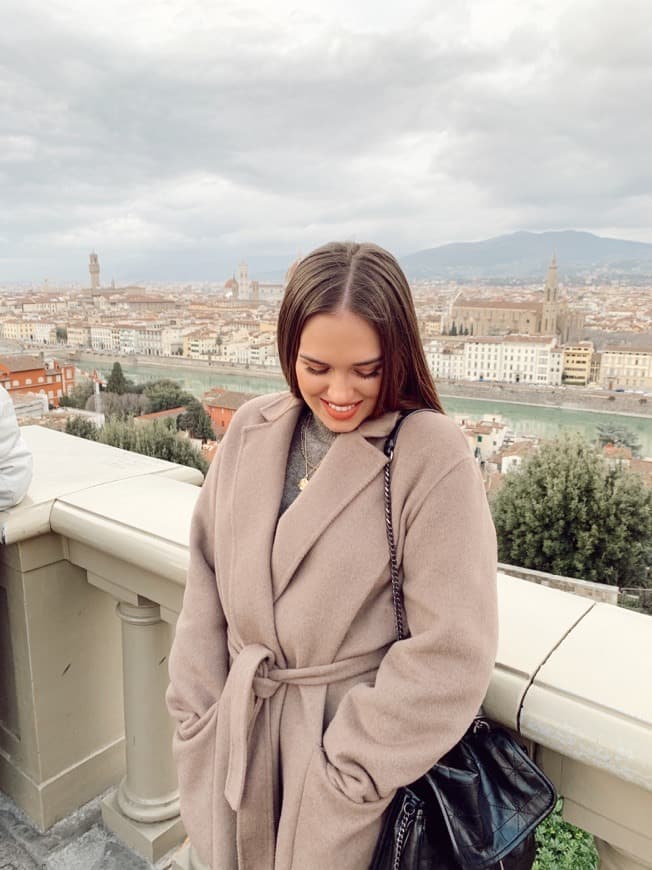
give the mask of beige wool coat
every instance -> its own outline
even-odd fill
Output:
[[[385,812],[397,787],[417,779],[462,736],[482,701],[489,682],[497,644],[495,534],[478,470],[458,426],[442,414],[422,413],[408,419],[401,430],[392,468],[393,518],[411,638],[395,643],[383,501],[384,440],[398,418],[395,413],[364,422],[357,430],[338,436],[305,490],[278,519],[289,445],[304,403],[287,393],[253,399],[236,413],[198,498],[192,524],[190,569],[170,660],[169,709],[177,724],[174,743],[184,824],[198,856],[214,870],[364,870],[369,866]]]

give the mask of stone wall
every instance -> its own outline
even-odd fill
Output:
[[[546,572],[499,563],[498,567],[500,571],[507,575],[517,577],[537,584],[582,596],[597,601],[614,605],[618,605],[619,588],[615,586],[587,581],[581,579],[551,574]]]
[[[652,395],[644,395],[633,393],[621,393],[593,388],[562,386],[539,386],[519,384],[505,384],[474,382],[451,381],[439,379],[438,388],[441,395],[447,397],[481,399],[537,405],[560,408],[568,410],[592,410],[607,413],[619,413],[640,416],[652,416]]]

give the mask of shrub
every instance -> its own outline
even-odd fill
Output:
[[[599,858],[591,835],[563,820],[562,815],[563,802],[560,798],[553,813],[537,827],[535,836],[538,848],[533,870],[598,870]]]

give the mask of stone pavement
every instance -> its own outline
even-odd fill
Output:
[[[45,833],[38,831],[27,817],[4,793],[0,791],[0,870],[164,870],[170,866],[171,856],[163,858],[157,865],[153,865],[133,851],[102,825],[99,799],[95,799],[56,824]]]

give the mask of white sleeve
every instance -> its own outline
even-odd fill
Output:
[[[32,476],[32,455],[20,432],[11,398],[4,388],[0,388],[0,509],[7,509],[19,503],[27,492]]]

